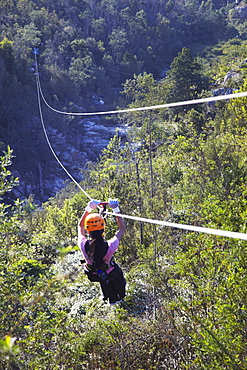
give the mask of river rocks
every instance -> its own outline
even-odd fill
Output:
[[[116,134],[116,125],[106,120],[95,117],[93,119],[85,118],[80,120],[70,128],[66,134],[61,132],[56,128],[50,126],[46,127],[47,136],[55,155],[51,155],[51,151],[47,142],[47,155],[50,159],[44,158],[34,164],[35,168],[24,174],[16,170],[15,173],[19,179],[19,186],[15,187],[12,192],[12,198],[19,198],[24,199],[32,195],[37,203],[41,203],[56,195],[56,193],[64,187],[64,180],[72,180],[66,171],[78,182],[83,179],[83,175],[82,171],[90,161],[95,161],[99,156],[104,148],[106,148],[110,140]],[[119,134],[124,136],[124,130],[120,129]]]

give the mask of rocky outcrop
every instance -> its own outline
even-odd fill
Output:
[[[13,189],[12,194],[12,198],[18,198],[23,199],[27,198],[31,195],[33,195],[36,203],[41,203],[56,195],[64,186],[65,180],[70,180],[70,178],[62,166],[64,166],[74,179],[78,182],[83,179],[83,175],[82,170],[86,168],[87,163],[91,161],[95,161],[99,156],[104,148],[106,148],[110,140],[116,133],[116,125],[105,120],[97,118],[92,119],[86,118],[79,121],[70,129],[66,135],[62,133],[57,129],[50,127],[45,128],[51,145],[57,158],[50,155],[50,149],[47,143],[47,153],[51,159],[47,162],[41,160],[35,163],[35,168],[23,174],[16,169],[12,172],[14,176],[19,178],[19,186]],[[125,136],[124,128],[118,127],[119,135]]]
[[[246,19],[247,17],[247,6],[239,6],[235,7],[235,9],[234,18]]]

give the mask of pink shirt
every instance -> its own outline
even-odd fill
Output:
[[[119,240],[115,235],[114,237],[107,241],[109,247],[107,252],[103,259],[105,263],[109,263],[113,255],[116,251],[118,248],[119,244]],[[81,235],[78,239],[78,245],[87,263],[91,266],[92,262],[89,258],[85,250],[85,245],[88,239],[83,235]],[[110,267],[106,272],[108,273],[112,271],[114,267]],[[85,264],[84,267],[85,269]]]

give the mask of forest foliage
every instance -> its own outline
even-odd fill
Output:
[[[47,155],[46,144],[37,133],[37,119],[38,115],[35,84],[34,47],[38,47],[39,53],[38,60],[43,89],[48,102],[57,109],[69,111],[92,111],[112,109],[118,106],[126,106],[126,101],[119,93],[124,82],[134,76],[145,72],[153,74],[155,79],[163,77],[174,58],[185,47],[191,48],[194,55],[221,40],[226,40],[231,37],[245,37],[244,21],[229,21],[229,12],[234,9],[235,1],[175,1],[171,0],[165,1],[156,0],[148,1],[118,0],[51,0],[47,1],[15,0],[1,0],[0,9],[0,92],[1,127],[0,137],[1,147],[11,146],[16,156],[14,162],[23,175],[27,173],[33,162],[41,162]],[[70,120],[45,112],[46,123],[68,134],[70,126]],[[102,108],[101,99],[106,103]],[[48,166],[43,166],[46,171]]]
[[[145,106],[211,95],[214,88],[246,91],[246,45],[243,22],[226,22],[225,12],[233,6],[223,1],[198,2],[190,1],[152,1],[145,3],[130,1],[31,1],[1,1],[1,33],[4,37],[0,43],[1,83],[1,129],[4,140],[0,163],[0,240],[0,367],[7,370],[24,369],[148,369],[243,370],[247,368],[246,315],[247,306],[246,241],[171,228],[125,219],[127,230],[116,255],[116,261],[122,266],[127,282],[127,296],[121,305],[112,307],[102,303],[98,285],[89,282],[83,272],[76,238],[77,222],[89,200],[74,184],[70,184],[41,207],[37,207],[31,199],[16,199],[10,204],[4,200],[18,182],[9,169],[17,151],[7,146],[22,128],[25,110],[33,100],[34,83],[28,70],[32,62],[32,47],[40,45],[43,78],[46,82],[46,91],[55,104],[67,104],[69,95],[76,102],[80,91],[83,96],[99,87],[101,96],[104,87],[121,88],[120,101],[129,103],[129,107]],[[118,198],[123,214],[172,222],[246,233],[247,200],[246,97],[209,105],[197,105],[184,109],[166,109],[123,114],[118,118],[126,127],[125,142],[117,133],[96,162],[88,164],[81,186],[95,199]],[[184,31],[193,43],[203,32],[203,25],[218,25],[221,19],[220,35],[224,36],[234,28],[243,34],[201,49],[200,55],[193,55],[189,48],[175,46]],[[148,67],[142,52],[151,40],[155,40],[157,62]],[[161,66],[162,46],[168,50],[170,61],[166,77],[157,79],[157,69]],[[116,222],[110,215],[107,219],[106,239],[116,231]],[[154,34],[158,30],[172,36],[166,47]],[[119,73],[107,72],[106,66],[110,66]],[[131,76],[126,78],[120,72],[128,73],[131,68]],[[225,78],[230,70],[236,72]]]

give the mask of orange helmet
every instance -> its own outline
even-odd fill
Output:
[[[90,233],[95,230],[101,230],[105,228],[105,224],[104,219],[100,214],[96,213],[91,213],[93,214],[89,214],[85,219],[85,228],[88,233]]]

